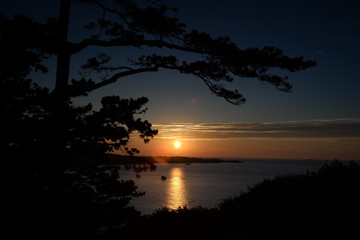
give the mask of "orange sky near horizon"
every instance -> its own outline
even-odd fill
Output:
[[[340,120],[320,120],[304,122],[254,123],[227,123],[223,124],[215,123],[211,124],[207,123],[200,124],[184,123],[162,124],[154,124],[154,128],[159,130],[159,134],[147,144],[144,144],[142,140],[137,136],[133,135],[130,142],[130,147],[137,147],[140,151],[140,156],[180,156],[195,157],[218,158],[258,158],[281,159],[319,159],[360,160],[360,121],[356,119],[342,119]],[[181,146],[177,148],[174,145],[175,140],[181,142]]]

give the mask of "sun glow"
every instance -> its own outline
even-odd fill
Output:
[[[173,144],[174,148],[178,149],[181,148],[181,144],[182,145],[180,141],[175,141]]]

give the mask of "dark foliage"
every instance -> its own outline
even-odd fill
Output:
[[[138,197],[143,194],[136,191],[137,187],[133,181],[119,180],[118,167],[110,166],[106,169],[97,167],[105,157],[104,153],[116,149],[122,149],[127,153],[132,154],[139,151],[134,148],[129,148],[127,144],[132,132],[138,132],[141,138],[147,143],[158,131],[151,129],[151,124],[135,116],[147,111],[142,106],[148,102],[147,98],[131,99],[122,99],[116,96],[103,97],[101,109],[97,111],[93,110],[91,105],[80,107],[74,107],[69,99],[66,110],[68,118],[65,123],[67,131],[65,159],[64,166],[66,173],[63,177],[62,200],[62,208],[65,219],[62,232],[66,238],[70,239],[68,235],[79,238],[99,239],[104,235],[111,233],[132,219],[139,217],[140,213],[128,205],[132,197]],[[48,239],[51,234],[51,200],[51,162],[53,154],[52,147],[54,126],[53,115],[53,93],[48,89],[39,86],[23,76],[9,73],[1,77],[1,115],[2,119],[1,130],[2,178],[4,180],[3,197],[5,209],[2,214],[4,225],[6,229],[4,233],[5,239],[20,239],[24,237],[34,239]]]
[[[143,194],[136,191],[137,187],[133,181],[119,180],[120,176],[116,166],[98,167],[106,156],[105,152],[121,148],[130,155],[139,150],[127,147],[127,142],[130,137],[131,132],[139,132],[140,137],[146,142],[156,134],[156,130],[151,129],[151,124],[133,116],[145,112],[142,106],[147,102],[147,98],[131,99],[123,99],[113,96],[103,98],[103,107],[98,111],[94,111],[90,105],[82,107],[73,107],[69,101],[66,125],[68,130],[66,157],[64,162],[65,174],[63,178],[62,199],[63,213],[66,220],[63,227],[63,234],[92,239],[98,239],[105,234],[109,234],[131,220],[140,216],[139,212],[128,206],[132,197],[138,197]],[[2,80],[1,90],[3,90],[1,111],[2,121],[1,150],[2,156],[2,176],[6,183],[3,193],[6,209],[2,215],[5,219],[7,229],[5,234],[8,239],[18,239],[25,236],[40,239],[49,239],[51,228],[49,218],[51,211],[51,193],[50,189],[52,149],[53,124],[52,115],[52,94],[48,89],[40,87],[28,80]],[[20,227],[24,231],[17,231]]]
[[[79,107],[75,106],[69,100],[66,112],[68,117],[64,123],[68,132],[67,133],[66,143],[67,151],[73,154],[79,154],[83,156],[101,157],[105,153],[110,151],[122,149],[129,154],[138,153],[137,149],[127,147],[128,141],[132,132],[138,132],[140,137],[147,143],[151,138],[157,134],[157,130],[152,130],[152,124],[135,116],[147,112],[142,106],[147,103],[148,99],[144,97],[136,99],[122,99],[117,96],[109,96],[102,99],[102,108],[98,111],[94,111],[91,104]],[[2,100],[1,105],[2,124],[1,149],[13,148],[13,151],[38,147],[46,148],[51,146],[54,128],[53,113],[53,95],[48,89],[40,87],[29,80],[6,80],[1,81]]]
[[[134,182],[130,180],[121,180],[118,172],[120,167],[108,166],[85,168],[77,168],[69,169],[66,173],[66,178],[63,208],[66,221],[64,225],[64,229],[62,233],[65,239],[70,235],[72,239],[82,238],[93,239],[101,239],[118,232],[121,228],[129,222],[138,220],[140,216],[140,212],[136,211],[133,207],[129,207],[129,202],[132,197],[138,197],[144,195],[144,192],[138,192]]]
[[[15,16],[14,19],[7,19],[4,15],[0,13],[0,48],[2,55],[0,59],[0,79],[12,79],[17,80],[28,75],[33,70],[45,73],[49,70],[47,68],[42,62],[43,60],[48,58],[54,53],[55,31],[57,22],[56,19],[50,19],[45,23],[39,23],[30,18],[23,16]]]
[[[327,164],[315,172],[310,172],[303,175],[296,175],[280,176],[273,179],[264,180],[263,182],[252,187],[246,192],[241,194],[237,197],[226,200],[220,204],[219,208],[226,218],[231,219],[237,218],[240,216],[247,216],[240,220],[235,226],[229,222],[229,225],[234,227],[238,224],[246,226],[257,234],[265,237],[267,234],[277,236],[290,236],[295,232],[299,238],[312,234],[319,236],[338,236],[346,238],[355,233],[355,227],[359,222],[356,216],[360,213],[360,208],[358,204],[360,200],[360,166],[354,162],[350,162],[346,165],[339,161],[335,161],[328,165]]]
[[[277,69],[293,72],[306,69],[315,65],[313,61],[306,61],[301,57],[289,58],[279,49],[272,47],[254,48],[241,50],[226,37],[213,38],[209,35],[195,30],[187,30],[185,25],[176,18],[169,16],[169,12],[176,12],[175,8],[159,4],[155,1],[114,0],[110,1],[86,0],[63,0],[59,19],[49,19],[45,24],[20,15],[10,19],[0,15],[0,47],[2,55],[0,62],[1,106],[1,150],[4,157],[4,175],[8,185],[4,192],[7,210],[3,216],[9,225],[6,233],[8,238],[24,237],[38,239],[48,239],[52,219],[48,216],[58,197],[62,200],[60,212],[61,234],[63,239],[75,238],[98,239],[116,237],[122,226],[138,218],[140,213],[127,206],[131,197],[140,196],[133,181],[119,181],[117,168],[102,169],[96,168],[106,152],[120,149],[131,155],[139,152],[127,144],[132,133],[137,132],[146,144],[156,133],[149,122],[136,117],[146,111],[142,106],[147,103],[147,98],[125,99],[115,96],[103,97],[101,110],[94,110],[90,104],[81,107],[72,105],[72,97],[88,94],[93,90],[115,82],[120,78],[144,72],[155,72],[162,68],[174,70],[199,77],[214,94],[233,104],[239,105],[245,102],[245,98],[236,90],[229,90],[221,82],[232,82],[235,77],[254,78],[273,85],[281,91],[290,92],[292,86],[287,80],[287,76],[273,75],[270,70]],[[101,53],[91,58],[82,66],[82,78],[69,82],[68,75],[71,56],[90,46],[99,47],[134,47],[161,50],[154,53],[130,59],[123,65],[113,64],[111,57]],[[98,7],[101,18],[84,26],[90,31],[90,36],[77,43],[66,40],[68,4],[71,2],[94,4]],[[48,72],[43,60],[58,56],[58,71],[54,92],[37,85],[27,78],[32,71]],[[185,59],[169,54],[163,54],[162,48],[175,52],[179,51],[195,54],[195,58]],[[195,219],[209,211],[199,207],[198,214],[184,209],[177,216],[181,219],[190,214]],[[138,165],[135,169],[143,171],[145,165]],[[50,189],[58,194],[51,196]]]
[[[122,65],[112,63],[111,57],[103,53],[99,53],[96,57],[89,58],[82,68],[84,78],[91,73],[98,73],[100,81],[84,90],[89,91],[114,82],[121,77],[144,72],[155,72],[162,68],[176,70],[184,74],[191,74],[200,78],[210,90],[214,94],[233,104],[238,105],[245,103],[246,99],[236,90],[230,90],[221,83],[231,82],[237,77],[253,78],[274,85],[279,91],[290,92],[292,88],[286,75],[273,74],[274,70],[286,70],[292,72],[304,70],[316,65],[314,61],[305,61],[302,56],[293,58],[284,55],[283,51],[275,47],[266,46],[261,48],[240,49],[227,37],[214,38],[206,33],[188,29],[185,23],[181,23],[178,19],[171,16],[177,9],[173,7],[160,4],[154,1],[108,1],[86,0],[78,2],[84,2],[94,4],[102,10],[101,17],[96,21],[91,22],[84,27],[92,34],[79,43],[72,43],[70,50],[72,54],[80,51],[90,46],[113,47],[124,47],[133,46],[141,49],[148,48],[155,53],[129,59],[127,63]],[[177,51],[191,53],[190,57],[182,59]],[[168,49],[169,55],[156,49]]]

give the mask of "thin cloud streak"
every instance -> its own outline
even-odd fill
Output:
[[[313,120],[284,122],[262,123],[180,123],[154,124],[153,127],[159,130],[159,136],[156,138],[171,139],[178,138],[195,141],[196,140],[209,140],[207,141],[225,139],[257,139],[286,138],[293,139],[318,138],[341,141],[360,141],[360,119],[350,118],[348,119],[319,119]]]

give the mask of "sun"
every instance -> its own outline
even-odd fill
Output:
[[[180,141],[175,141],[173,144],[174,148],[178,149],[181,148],[181,144],[182,145]]]

